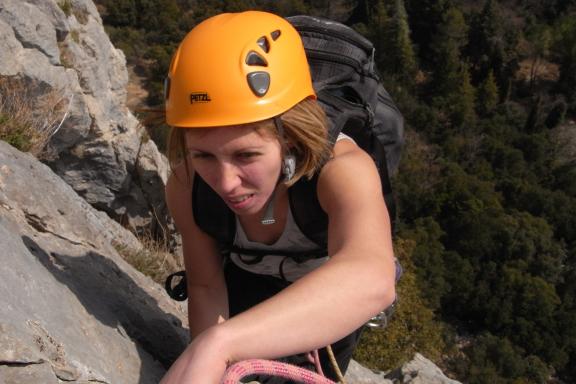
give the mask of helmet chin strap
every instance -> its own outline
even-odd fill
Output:
[[[275,223],[274,212],[275,197],[277,189],[281,179],[279,179],[271,195],[266,204],[266,207],[263,214],[261,218],[261,225],[270,225]],[[273,120],[278,132],[279,139],[281,146],[283,150],[287,147],[284,139],[284,132],[283,125],[279,117],[274,117]],[[284,175],[285,180],[289,180],[292,176],[294,171],[294,165],[292,165],[292,169],[286,175],[286,168],[285,163],[287,162],[287,158],[291,158],[291,161],[294,162],[294,155],[287,154],[283,160],[282,168],[282,172]]]

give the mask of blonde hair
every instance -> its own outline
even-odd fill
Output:
[[[328,140],[328,125],[324,111],[315,99],[307,98],[297,104],[289,110],[279,116],[283,126],[284,134],[282,138],[271,118],[262,122],[250,123],[258,132],[267,131],[273,134],[284,146],[283,151],[288,151],[296,157],[296,167],[294,177],[286,183],[288,187],[304,176],[310,179],[323,165],[331,156],[332,145]],[[183,161],[189,175],[189,165],[186,159],[185,132],[192,128],[171,127],[168,139],[167,150],[168,161],[172,170]]]

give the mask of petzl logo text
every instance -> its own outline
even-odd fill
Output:
[[[211,100],[207,92],[195,92],[190,94],[190,102],[191,104],[198,103],[203,103],[210,102]]]

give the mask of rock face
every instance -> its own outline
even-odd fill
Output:
[[[356,362],[352,361],[345,376],[347,383],[354,384],[460,384],[460,382],[451,379],[445,376],[443,372],[431,361],[420,354],[416,353],[413,359],[405,364],[400,368],[388,373],[380,372],[374,372],[362,366]]]
[[[159,286],[135,270],[119,256],[113,244],[137,249],[141,246],[134,236],[106,215],[90,206],[44,164],[0,141],[0,382],[8,384],[57,383],[157,383],[169,365],[185,347],[187,338],[185,310],[170,299]]]
[[[39,96],[49,91],[57,92],[63,100],[64,108],[69,110],[67,117],[49,142],[54,156],[44,161],[88,202],[117,220],[138,230],[156,222],[165,225],[166,212],[163,190],[168,171],[165,159],[159,153],[154,143],[147,139],[137,120],[126,108],[126,88],[128,76],[123,53],[113,47],[102,25],[102,21],[92,0],[0,0],[0,76],[22,81]]]
[[[386,376],[392,379],[394,383],[413,384],[460,384],[460,382],[451,379],[445,376],[443,372],[434,363],[417,352],[412,360],[405,364],[399,369]]]

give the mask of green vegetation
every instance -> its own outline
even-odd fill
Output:
[[[398,256],[407,270],[399,286],[400,299],[396,314],[387,329],[366,332],[356,357],[376,368],[387,369],[419,350],[453,373],[456,378],[468,383],[523,383],[576,382],[576,163],[576,135],[573,121],[576,117],[576,0],[471,1],[467,0],[372,0],[335,2],[304,0],[207,0],[99,0],[107,28],[115,44],[124,50],[130,63],[147,78],[151,106],[161,105],[161,86],[172,52],[185,33],[200,21],[218,12],[260,8],[286,15],[301,13],[336,16],[371,39],[377,48],[376,57],[384,83],[401,108],[407,122],[407,141],[400,170],[394,181],[400,214],[396,238]]]
[[[417,281],[417,277],[411,259],[414,252],[415,241],[398,238],[396,242],[396,253],[401,260],[404,271],[402,278],[398,285],[398,300],[393,314],[386,328],[365,329],[361,338],[361,347],[356,350],[354,358],[366,366],[377,367],[382,370],[390,370],[398,367],[413,358],[414,353],[418,352],[430,359],[439,361],[442,355],[448,348],[444,338],[450,337],[450,334],[441,323],[436,320],[433,311],[424,303]]]
[[[166,278],[169,274],[182,270],[184,268],[181,261],[176,259],[170,252],[169,246],[161,241],[156,240],[152,234],[139,234],[139,242],[144,246],[140,249],[133,249],[124,245],[114,244],[116,250],[124,260],[133,266],[136,270],[149,277],[156,282],[163,285]]]
[[[59,0],[58,3],[59,6],[66,16],[71,16],[72,14],[73,7],[72,2],[71,0]]]
[[[57,91],[43,92],[32,84],[26,84],[21,79],[13,77],[0,77],[0,139],[22,151],[30,152],[37,156],[42,156],[50,136],[57,127],[64,115],[63,109],[65,101]]]

